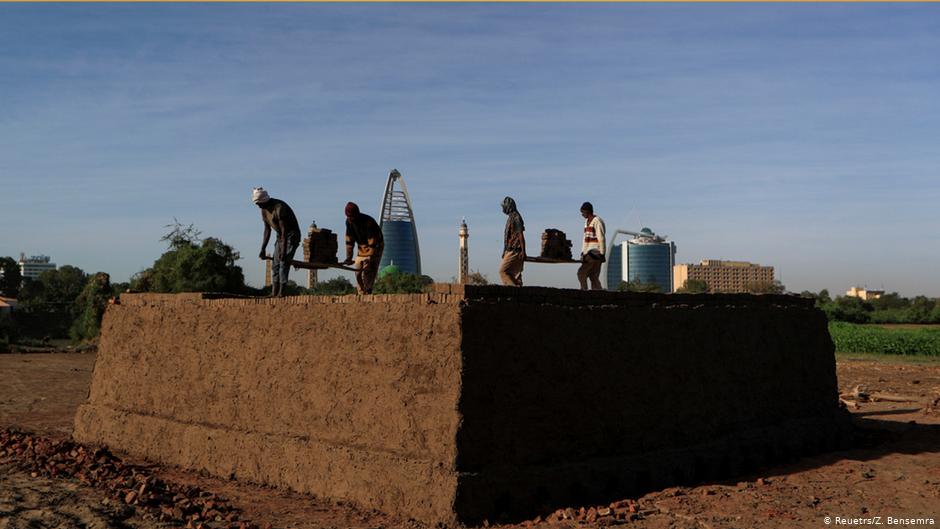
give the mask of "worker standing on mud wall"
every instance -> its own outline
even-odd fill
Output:
[[[348,265],[353,264],[353,246],[358,244],[358,253],[356,257],[356,277],[359,293],[371,294],[378,270],[384,248],[384,238],[380,227],[373,217],[360,212],[359,208],[354,202],[348,202],[345,208],[346,222],[346,259],[344,264]]]
[[[581,207],[580,212],[585,221],[585,226],[583,232],[583,242],[581,256],[582,263],[577,272],[581,290],[588,290],[587,282],[590,278],[591,290],[601,290],[600,275],[602,262],[605,262],[605,224],[602,219],[594,214],[593,205],[589,202],[584,202]]]
[[[504,285],[513,286],[522,286],[522,274],[525,258],[524,221],[518,211],[514,200],[508,196],[503,199],[502,208],[503,213],[507,215],[507,221],[504,233],[504,250],[502,262],[499,269],[499,273]]]
[[[283,295],[283,289],[288,280],[288,275],[293,257],[300,244],[301,234],[298,222],[294,213],[287,203],[281,200],[270,197],[267,191],[259,187],[253,189],[252,200],[260,208],[264,227],[262,246],[259,256],[262,260],[267,258],[266,249],[272,229],[277,233],[277,237],[272,259],[272,286],[271,297],[279,297]]]

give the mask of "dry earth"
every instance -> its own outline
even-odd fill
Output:
[[[623,503],[628,521],[600,515],[593,523],[566,519],[538,523],[542,527],[595,527],[614,524],[643,528],[813,528],[834,527],[856,527],[880,521],[884,525],[901,518],[900,527],[937,527],[940,523],[940,410],[924,413],[940,394],[940,363],[911,363],[894,360],[839,360],[838,369],[840,391],[848,394],[858,385],[871,394],[882,392],[909,397],[911,402],[867,402],[852,411],[863,433],[854,449],[808,458],[724,482],[666,489]],[[87,396],[94,356],[90,354],[31,354],[27,355],[0,355],[0,429],[13,427],[55,438],[68,437],[75,409]],[[69,479],[48,479],[25,470],[10,459],[0,462],[0,528],[154,528],[167,527],[145,512],[108,499],[104,492]],[[155,474],[166,481],[195,486],[229,498],[242,512],[242,517],[263,526],[302,528],[420,528],[418,523],[307,496],[243,483],[222,480],[170,468],[154,468]],[[593,518],[590,506],[574,506],[551,517]],[[532,521],[504,527],[532,526]],[[593,506],[603,514],[608,506]]]

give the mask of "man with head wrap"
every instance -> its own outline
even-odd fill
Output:
[[[502,262],[499,269],[499,273],[504,285],[522,286],[522,274],[525,256],[524,222],[518,211],[514,200],[507,196],[502,203],[502,210],[507,216],[507,221],[504,233],[504,250]]]
[[[262,245],[259,257],[266,260],[266,249],[272,229],[277,233],[277,237],[272,259],[272,297],[279,297],[283,295],[283,287],[287,283],[290,266],[301,239],[301,234],[298,222],[294,213],[287,203],[281,200],[270,197],[267,191],[259,187],[253,189],[252,200],[260,208],[264,228]]]
[[[348,265],[353,263],[353,247],[358,245],[356,278],[360,293],[371,294],[384,248],[384,240],[381,228],[372,216],[361,213],[356,203],[348,202],[345,209],[346,221],[346,259],[344,263]]]

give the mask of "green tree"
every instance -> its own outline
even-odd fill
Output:
[[[928,323],[940,323],[940,299],[935,306],[933,310],[931,311]]]
[[[326,281],[318,282],[307,292],[314,295],[345,295],[355,293],[356,289],[348,279],[344,277],[337,277]]]
[[[281,293],[285,296],[292,296],[301,295],[305,293],[307,290],[300,286],[293,280],[288,280],[282,287]]]
[[[160,240],[168,242],[168,250],[155,261],[153,266],[138,273],[132,278],[131,286],[134,290],[169,293],[178,292],[212,292],[245,293],[249,290],[245,284],[242,269],[234,264],[240,257],[239,252],[219,239],[210,237],[203,239],[199,238],[200,232],[191,226],[185,227],[178,222],[168,226],[173,229]]]
[[[103,314],[113,293],[109,275],[100,271],[90,278],[76,300],[77,317],[70,328],[69,334],[74,341],[94,340],[98,335]]]
[[[18,296],[22,280],[19,264],[12,257],[0,257],[0,296],[15,298]]]
[[[0,313],[0,353],[6,352],[10,349],[10,345],[16,342],[18,335],[17,328],[13,321],[12,316],[7,313]]]
[[[662,293],[662,289],[659,284],[652,282],[644,283],[638,279],[635,279],[627,282],[621,281],[620,285],[617,287],[617,291],[632,292]]]
[[[31,312],[41,312],[39,311],[74,314],[74,302],[82,291],[87,281],[88,277],[82,269],[69,265],[64,265],[58,269],[45,271],[35,280],[27,281],[20,291],[19,304],[18,308]]]
[[[754,294],[782,294],[785,290],[784,284],[777,280],[772,281],[758,281],[748,282],[745,286],[746,292]]]
[[[911,300],[900,296],[897,292],[891,292],[883,295],[878,298],[869,300],[870,303],[875,311],[894,309],[903,309],[911,306]]]
[[[118,282],[116,283],[111,283],[112,287],[112,297],[119,297],[121,293],[125,292],[130,289],[130,282]]]
[[[427,276],[403,272],[396,268],[391,270],[387,267],[376,281],[373,288],[373,292],[377,294],[418,293],[424,292],[427,286],[433,283],[433,279]]]
[[[707,293],[709,289],[707,282],[703,280],[695,279],[687,279],[680,288],[676,290],[676,293]]]
[[[827,304],[833,301],[832,300],[829,292],[826,288],[819,291],[817,297],[816,295],[817,300],[817,304]]]
[[[907,320],[912,323],[928,323],[930,320],[930,316],[931,312],[934,308],[934,301],[922,295],[920,295],[913,298],[909,307]]]
[[[844,321],[854,323],[868,323],[871,319],[872,305],[858,298],[851,296],[839,296],[833,301],[820,307],[830,320],[839,321]]]

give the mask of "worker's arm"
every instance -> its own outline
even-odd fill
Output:
[[[351,234],[351,227],[348,219],[346,222],[346,232],[345,236],[346,254],[346,258],[344,264],[348,265],[353,263],[353,255],[354,241]]]
[[[596,222],[595,233],[599,246],[599,252],[602,256],[605,255],[606,249],[606,239],[605,234],[606,228],[604,222],[597,216],[598,221]]]
[[[261,250],[259,254],[259,258],[264,259],[266,258],[266,248],[270,238],[271,228],[265,220],[264,213],[262,210],[262,219],[264,226],[263,238],[262,243]]]

